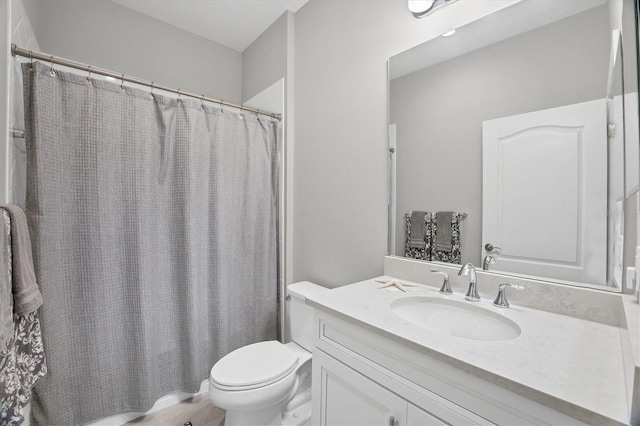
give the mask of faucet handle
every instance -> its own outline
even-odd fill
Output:
[[[444,281],[439,291],[440,293],[445,294],[452,294],[453,292],[450,286],[449,279],[449,275],[446,273],[441,271],[435,270],[431,270],[432,273],[441,275],[444,277]]]
[[[511,287],[517,290],[523,290],[524,288],[523,286],[509,283],[504,283],[499,285],[499,289],[498,294],[496,298],[493,302],[494,306],[502,308],[507,308],[510,306],[506,297],[506,287]]]

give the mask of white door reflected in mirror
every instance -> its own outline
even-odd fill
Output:
[[[606,282],[607,252],[607,148],[605,98],[576,104],[490,120],[483,122],[483,163],[482,244],[488,254],[486,245],[494,244],[500,247],[500,253],[495,255],[499,270],[572,281],[596,284]]]

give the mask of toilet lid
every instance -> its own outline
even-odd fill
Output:
[[[241,388],[253,388],[267,385],[276,381],[294,370],[298,362],[298,357],[289,349],[276,340],[257,343],[242,347],[226,355],[213,366],[210,377],[213,382],[224,387]]]

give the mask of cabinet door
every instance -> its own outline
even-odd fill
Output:
[[[319,401],[316,400],[318,410],[314,410],[314,424],[319,424],[325,426],[355,425],[370,426],[405,426],[406,419],[407,402],[395,394],[331,357],[320,351],[314,351],[313,367],[314,373],[313,386],[318,388],[314,389],[314,395],[320,395]]]

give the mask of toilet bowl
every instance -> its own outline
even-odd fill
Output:
[[[209,393],[212,404],[226,410],[225,426],[276,425],[299,426],[309,424],[311,412],[311,354],[313,339],[313,309],[305,305],[306,296],[327,289],[309,282],[300,282],[288,286],[287,291],[291,297],[288,305],[292,342],[285,344],[275,341],[260,342],[242,347],[226,355],[212,367],[209,382]]]

